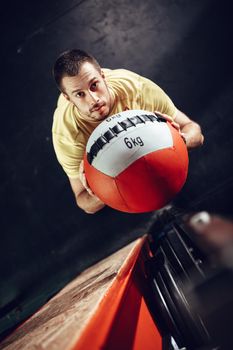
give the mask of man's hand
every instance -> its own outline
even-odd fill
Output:
[[[85,188],[89,195],[94,196],[95,196],[95,195],[88,185],[85,174],[84,168],[84,164],[83,159],[80,164],[79,171],[79,178],[84,188]]]
[[[165,120],[170,122],[172,126],[174,126],[179,132],[180,128],[180,125],[174,121],[174,119],[170,116],[166,114],[162,113],[158,111],[154,111],[155,114],[160,116],[165,119]]]
[[[158,111],[153,112],[159,115],[168,121],[178,130],[186,145],[189,150],[198,147],[202,145],[204,141],[204,137],[202,134],[200,126],[195,122],[190,119],[189,117],[179,110],[177,108],[177,110],[176,114],[174,118]]]
[[[171,125],[178,131],[185,143],[186,143],[186,141],[185,134],[181,132],[180,127],[180,126],[177,122],[176,123],[172,117],[166,114],[162,113],[158,111],[153,112],[156,114],[157,114],[163,118],[167,121],[170,122]]]
[[[79,171],[79,177],[75,179],[69,179],[71,186],[72,189],[74,193],[77,205],[87,213],[89,214],[93,214],[102,209],[105,205],[92,191],[89,187],[87,183],[83,163],[82,161],[81,164]]]

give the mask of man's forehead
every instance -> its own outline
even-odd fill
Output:
[[[77,83],[81,82],[80,83],[80,84],[88,82],[88,83],[93,80],[97,78],[99,76],[96,71],[86,71],[84,72],[80,72],[77,76]]]
[[[96,71],[85,71],[81,72],[81,70],[78,75],[70,77],[71,76],[65,76],[63,79],[63,84],[66,88],[66,89],[74,91],[80,90],[86,87],[86,85],[97,79],[99,79],[100,75],[100,74],[97,69]]]
[[[89,62],[84,62],[81,66],[79,70],[78,78],[87,78],[93,75],[99,76],[100,74],[100,73],[96,66]]]

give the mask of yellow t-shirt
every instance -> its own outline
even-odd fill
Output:
[[[78,178],[79,166],[84,154],[88,139],[92,132],[102,121],[97,121],[89,122],[82,118],[77,109],[73,104],[60,95],[58,101],[57,107],[54,114],[53,124],[52,129],[53,143],[56,155],[58,160],[68,177],[72,179]],[[130,71],[123,69],[109,70],[111,69],[103,69],[105,77],[110,93],[114,95],[114,105],[110,115],[112,115],[130,109],[139,109],[151,111],[159,111],[174,117],[176,112],[176,108],[171,100],[160,87],[148,79]]]

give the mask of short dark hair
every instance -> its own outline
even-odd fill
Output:
[[[88,62],[93,64],[99,71],[101,70],[100,66],[96,59],[91,55],[84,51],[77,49],[71,49],[73,50],[68,50],[59,55],[59,56],[56,61],[53,68],[53,76],[58,87],[61,91],[63,90],[62,83],[62,78],[65,76],[74,76],[78,75],[81,66],[84,62]]]

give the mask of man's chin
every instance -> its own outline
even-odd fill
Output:
[[[104,115],[100,115],[96,117],[95,120],[97,121],[101,121],[107,118],[108,117]]]
[[[109,113],[108,112],[105,107],[104,109],[100,109],[100,111],[97,111],[96,114],[94,114],[93,118],[96,120],[103,120],[107,118]]]

